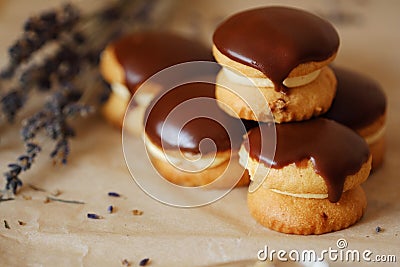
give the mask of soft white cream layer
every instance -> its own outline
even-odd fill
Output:
[[[134,109],[130,109],[126,115],[124,125],[128,128],[129,132],[139,135],[143,134],[144,124],[144,118],[146,110],[150,103],[160,91],[160,87],[154,84],[150,84],[147,88],[136,93],[135,92],[134,99],[136,105]],[[111,86],[113,94],[115,94],[121,102],[122,100],[125,105],[125,109],[128,104],[131,98],[131,94],[127,87],[123,84],[117,83],[113,83]]]
[[[160,86],[153,83],[146,83],[148,84],[140,86],[140,91],[138,91],[134,94],[134,98],[136,103],[141,106],[145,106],[147,107],[154,98],[160,91],[161,90]],[[119,96],[122,99],[129,101],[132,95],[128,88],[124,84],[118,83],[112,83],[111,86],[112,92]]]
[[[266,78],[262,78],[248,77],[224,67],[223,70],[225,73],[227,78],[232,82],[243,85],[247,86],[268,87],[274,87],[273,83],[270,79]],[[312,82],[317,78],[321,70],[317,70],[313,72],[303,76],[294,77],[286,78],[283,82],[284,85],[289,88],[301,86],[305,85]]]
[[[381,138],[383,137],[386,131],[386,122],[377,132],[371,135],[364,137],[364,138],[368,145],[371,145],[376,142]]]
[[[129,101],[131,96],[131,94],[127,87],[125,85],[118,83],[113,83],[112,82],[111,87],[112,92],[119,96],[121,99]]]
[[[277,190],[279,189],[269,189],[272,191],[279,194],[286,195],[294,197],[302,198],[313,199],[323,199],[328,198],[328,194],[313,194],[309,193],[305,194],[296,194],[288,192]]]
[[[218,166],[231,158],[231,151],[221,152],[216,153],[218,154],[209,154],[205,155],[188,153],[183,153],[178,150],[174,151],[168,150],[164,150],[160,147],[151,142],[149,138],[145,134],[145,143],[149,154],[159,160],[172,164],[176,167],[184,171],[191,172],[198,172],[204,170],[208,168],[213,168]]]

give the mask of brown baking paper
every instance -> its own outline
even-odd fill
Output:
[[[368,196],[368,208],[362,220],[348,229],[318,236],[300,236],[283,234],[266,229],[253,220],[246,207],[246,188],[235,189],[225,197],[215,203],[198,208],[186,209],[167,206],[146,195],[133,180],[125,164],[122,149],[120,131],[110,126],[99,117],[93,116],[77,124],[77,137],[71,144],[72,151],[67,166],[54,166],[47,156],[53,145],[47,142],[32,170],[20,176],[24,183],[14,201],[0,202],[0,266],[123,266],[124,259],[133,266],[138,266],[142,259],[149,258],[149,266],[198,266],[244,259],[257,259],[258,252],[266,247],[271,250],[312,250],[337,249],[337,239],[346,239],[347,249],[363,251],[369,249],[376,255],[395,255],[399,263],[400,232],[399,169],[400,155],[399,123],[400,115],[400,81],[398,73],[400,62],[400,37],[395,31],[400,22],[398,11],[400,6],[398,1],[348,1],[344,2],[326,1],[304,1],[302,7],[321,14],[338,13],[347,16],[340,21],[334,21],[341,37],[341,45],[336,63],[372,76],[381,83],[388,97],[387,149],[385,162],[382,168],[374,172],[363,186]],[[248,7],[259,5],[261,1],[249,3],[239,1],[227,2],[209,1],[193,4],[187,1],[171,19],[170,26],[189,35],[193,25],[180,23],[189,17],[197,17],[197,23],[203,27],[197,27],[206,42],[210,42],[211,28],[226,15]],[[6,164],[12,161],[24,150],[16,136],[19,126],[0,126],[0,160],[2,171],[6,171]],[[10,12],[21,5],[20,1],[3,1],[0,7],[1,59],[5,60],[5,48],[11,41],[7,35],[7,29],[14,29],[30,12],[21,12],[12,18]],[[46,200],[48,196],[60,199],[80,201],[86,204],[72,204]],[[88,219],[87,212],[101,215],[102,219]],[[24,2],[25,8],[34,7],[36,1]],[[121,197],[110,197],[107,192],[118,192]],[[341,266],[347,262],[336,261],[330,266]],[[132,210],[144,211],[141,215],[134,215]],[[107,210],[111,204],[115,210],[110,214]],[[349,264],[364,266],[366,262]],[[381,227],[382,231],[376,232],[376,226]],[[285,1],[286,5],[298,2]],[[34,190],[30,185],[45,191]],[[5,228],[4,220],[10,228]],[[139,169],[142,163],[136,162]],[[378,264],[369,263],[372,267]]]

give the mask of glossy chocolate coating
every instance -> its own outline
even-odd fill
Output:
[[[274,158],[265,157],[261,151],[261,144],[268,146],[268,142],[274,142],[267,136],[261,136],[260,132],[265,131],[264,127],[271,127],[265,124],[251,130],[245,143],[245,147],[251,158],[268,165],[271,164],[271,168],[280,169],[294,162],[301,169],[303,160],[311,160],[317,173],[324,179],[328,189],[328,197],[331,202],[335,202],[339,201],[343,190],[345,179],[348,175],[352,175],[358,172],[363,164],[368,160],[370,154],[368,146],[362,138],[350,129],[334,121],[322,118],[312,120],[294,123],[276,124],[276,149]]]
[[[181,36],[172,33],[164,32],[138,32],[124,36],[111,44],[117,59],[125,71],[126,84],[129,90],[134,93],[138,87],[146,80],[156,73],[166,68],[180,63],[192,61],[213,61],[211,50],[196,41],[187,39]]]
[[[344,68],[334,66],[333,69],[337,79],[337,90],[335,98],[330,109],[324,116],[343,124],[355,130],[358,130],[369,125],[385,114],[386,108],[386,96],[377,82],[365,76]]]
[[[339,45],[339,37],[336,31],[330,23],[310,13],[298,9],[274,6],[250,10],[239,13],[229,18],[220,25],[214,33],[213,40],[215,45],[221,53],[233,60],[254,68],[265,74],[275,85],[275,90],[281,90],[283,87],[283,82],[292,70],[300,64],[313,61],[322,61],[327,59],[336,53]]]
[[[247,131],[242,125],[247,126],[246,122],[243,122],[239,119],[233,118],[220,109],[215,98],[215,85],[210,83],[198,82],[181,85],[164,94],[161,98],[153,100],[146,113],[145,133],[152,142],[160,147],[167,149],[179,149],[185,152],[190,152],[196,154],[200,153],[200,141],[209,137],[215,144],[218,152],[226,151],[230,149],[238,150],[242,142],[243,136]],[[201,149],[201,153],[207,153],[214,151],[214,147],[203,143]],[[174,109],[177,108],[176,113],[172,113]]]

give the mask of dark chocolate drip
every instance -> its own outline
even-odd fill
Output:
[[[166,32],[137,32],[123,37],[114,42],[112,45],[117,59],[125,71],[126,84],[129,90],[134,93],[138,87],[146,80],[156,73],[166,68],[180,63],[192,61],[213,61],[211,51],[200,43],[193,40],[190,40],[175,34]]]
[[[336,53],[339,45],[339,37],[335,29],[330,23],[310,13],[298,9],[283,7],[266,7],[245,11],[237,14],[229,18],[220,25],[214,33],[213,40],[216,47],[222,53],[233,60],[257,69],[266,75],[274,84],[277,91],[285,89],[283,82],[292,70],[300,64],[313,61],[322,61],[327,59]]]
[[[367,77],[344,68],[336,67],[332,67],[336,75],[337,81],[337,93],[330,109],[324,116],[343,124],[355,130],[359,130],[362,128],[371,124],[385,113],[386,109],[386,96],[377,82]]]
[[[262,153],[262,147],[268,147],[268,142],[274,141],[268,136],[261,136],[259,133],[267,130],[263,128],[272,127],[264,124],[250,131],[247,142],[246,148],[251,158],[271,166],[273,168],[280,169],[294,162],[299,168],[304,160],[311,160],[317,173],[323,177],[328,189],[328,197],[331,202],[335,202],[339,201],[343,190],[345,179],[348,175],[352,175],[358,172],[361,167],[368,159],[370,154],[368,146],[363,139],[350,129],[340,124],[328,119],[319,118],[308,121],[276,125],[276,138],[277,142],[276,147],[275,156],[271,159],[268,153]]]
[[[179,86],[167,92],[159,99],[155,99],[150,105],[147,111],[148,116],[146,121],[145,130],[146,134],[151,141],[155,144],[166,149],[180,149],[181,151],[190,152],[195,154],[200,153],[200,141],[207,138],[212,140],[216,146],[217,152],[226,151],[230,149],[238,150],[242,142],[243,136],[246,132],[247,123],[230,116],[220,109],[215,98],[215,85],[210,83],[197,83],[190,83]],[[203,145],[201,149],[201,153],[208,153],[214,150],[213,146]],[[176,108],[176,113],[171,113]]]

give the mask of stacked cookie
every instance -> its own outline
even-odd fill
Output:
[[[215,88],[212,83],[196,82],[183,84],[170,90],[152,101],[146,112],[146,120],[144,132],[144,138],[148,154],[153,165],[164,178],[177,185],[184,186],[203,186],[207,185],[213,188],[224,188],[228,189],[234,186],[247,186],[250,182],[248,173],[239,163],[238,152],[249,124],[227,114],[220,109],[215,98]]]
[[[217,28],[213,37],[214,44],[213,53],[217,61],[224,66],[217,82],[226,85],[230,90],[217,86],[216,96],[219,100],[230,107],[242,118],[256,120],[269,121],[269,108],[276,123],[305,120],[326,112],[330,106],[336,92],[336,80],[332,71],[327,65],[335,58],[339,44],[338,34],[331,24],[311,14],[291,8],[275,7],[268,7],[243,12],[232,16]],[[264,97],[258,105],[254,105],[260,93],[245,87],[253,87],[254,83]],[[253,108],[243,102],[243,93],[253,94],[256,98],[245,98],[246,102],[252,103]],[[251,90],[252,92],[242,92]]]
[[[142,135],[149,157],[155,169],[167,180],[180,186],[196,186],[212,185],[210,189],[249,185],[249,174],[252,180],[248,195],[248,206],[253,217],[264,226],[285,233],[304,234],[320,234],[346,228],[361,219],[366,207],[366,196],[360,185],[367,179],[371,169],[371,149],[374,167],[381,164],[383,156],[386,107],[386,98],[378,84],[368,78],[347,70],[328,65],[335,59],[339,45],[339,35],[330,23],[305,11],[284,7],[267,7],[242,12],[227,19],[215,30],[213,52],[215,59],[222,67],[212,64],[191,70],[187,66],[163,80],[147,79],[160,71],[183,62],[211,60],[211,51],[198,43],[167,32],[140,32],[125,36],[110,44],[103,53],[100,67],[103,75],[113,88],[113,93],[104,107],[105,116],[115,124],[121,125],[129,101],[132,97],[133,111],[127,113],[123,124],[131,131]],[[139,94],[135,92],[139,87],[149,89]],[[170,88],[170,80],[181,81]]]
[[[334,100],[328,112],[324,114],[324,117],[334,120],[356,131],[359,135],[363,137],[369,146],[372,157],[372,169],[375,170],[381,166],[383,162],[385,149],[386,112],[387,106],[387,102],[386,97],[380,85],[372,79],[356,72],[342,67],[333,67],[337,80],[337,92]]]
[[[182,63],[190,61],[212,61],[212,55],[209,48],[196,41],[188,39],[179,35],[168,32],[151,31],[149,32],[137,32],[125,35],[108,44],[102,54],[100,62],[100,70],[104,79],[111,85],[112,91],[109,98],[103,107],[103,114],[108,121],[121,128],[124,118],[125,112],[132,97],[143,83],[156,73],[166,68]],[[164,89],[162,84],[153,84],[148,85],[146,90],[142,90],[142,94],[134,99],[136,105],[135,112],[129,113],[133,116],[125,118],[130,122],[125,124],[134,132],[140,135],[143,131],[143,117],[146,109],[151,101],[158,93]]]
[[[170,32],[136,32],[121,37],[110,43],[103,52],[100,63],[100,69],[104,79],[112,86],[112,93],[103,107],[103,113],[107,120],[120,127],[124,126],[129,132],[143,137],[149,157],[154,167],[163,178],[177,185],[194,187],[208,185],[213,188],[229,189],[235,186],[247,186],[250,182],[248,173],[238,162],[238,152],[245,133],[252,123],[243,121],[228,115],[220,109],[215,98],[215,78],[221,66],[213,62],[211,49],[198,42]],[[209,61],[203,65],[179,66],[177,65],[193,61]],[[166,71],[162,76],[155,75],[174,66],[178,66],[176,71]],[[130,112],[125,113],[131,100]],[[214,143],[204,141],[208,139]]]
[[[236,115],[241,118],[259,121],[260,125],[249,132],[239,153],[241,163],[247,168],[255,186],[248,194],[248,206],[253,217],[264,226],[281,232],[299,234],[320,234],[345,228],[353,224],[361,218],[366,207],[366,196],[360,184],[366,180],[371,168],[371,157],[368,146],[364,140],[352,130],[334,121],[323,118],[312,118],[327,113],[335,96],[337,81],[333,71],[328,65],[335,58],[339,44],[339,37],[333,26],[326,21],[310,13],[296,9],[283,7],[267,7],[247,11],[234,15],[218,26],[213,37],[213,52],[216,59],[223,67],[217,78],[216,97],[222,103],[221,107],[231,115]],[[271,153],[270,149],[276,138],[276,153]],[[276,136],[271,136],[271,127],[276,127]]]

